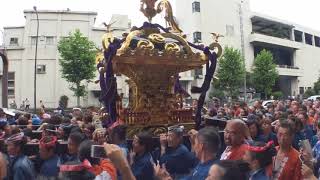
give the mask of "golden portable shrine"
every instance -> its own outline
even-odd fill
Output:
[[[197,121],[197,113],[192,109],[182,108],[182,99],[186,93],[179,84],[179,73],[200,68],[205,64],[207,68],[207,72],[204,84],[201,88],[193,88],[201,94],[198,105],[202,109],[204,99],[209,87],[215,69],[217,57],[221,55],[222,49],[217,40],[219,36],[213,33],[214,37],[214,42],[208,46],[198,45],[193,44],[187,41],[186,37],[178,26],[173,17],[172,8],[168,0],[161,0],[157,3],[158,0],[141,0],[141,12],[147,17],[148,21],[144,23],[142,27],[135,27],[131,29],[130,33],[123,34],[123,39],[114,38],[109,24],[102,40],[104,50],[97,57],[98,64],[97,68],[100,74],[99,82],[101,89],[101,95],[100,100],[105,106],[109,112],[111,120],[115,121],[118,115],[122,118],[128,126],[128,136],[131,136],[141,130],[146,129],[150,130],[156,135],[167,131],[167,127],[176,124],[181,124],[188,128],[193,128]],[[129,107],[125,109],[118,103],[121,98],[117,98],[115,73],[127,76],[130,90],[129,97]],[[169,28],[165,28],[158,24],[151,24],[152,18],[161,12],[165,12],[165,19]]]

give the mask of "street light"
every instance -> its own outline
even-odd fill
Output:
[[[37,25],[36,40],[35,56],[34,67],[34,114],[36,114],[36,92],[37,94],[36,87],[36,82],[37,78],[36,80],[37,68],[37,57],[38,43],[39,27],[39,20],[37,8],[35,5],[33,8],[34,12],[35,10],[37,21]]]

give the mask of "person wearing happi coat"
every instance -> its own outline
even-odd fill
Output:
[[[245,142],[246,136],[246,132],[247,126],[242,120],[236,119],[229,121],[228,122],[225,129],[224,135],[224,139],[225,143],[227,146],[220,158],[220,160],[241,160],[246,150],[246,146]]]
[[[287,121],[281,122],[281,123],[277,134],[279,146],[275,149],[277,149],[277,155],[273,158],[272,177],[273,180],[302,180],[301,173],[302,164],[299,158],[299,152],[292,147],[292,144],[294,136],[294,129],[292,125],[292,124]]]

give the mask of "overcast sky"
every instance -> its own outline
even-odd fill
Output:
[[[3,26],[23,26],[25,20],[23,14],[23,9],[31,9],[35,5],[41,10],[45,9],[56,10],[65,10],[69,8],[74,11],[78,10],[83,11],[94,11],[98,12],[97,23],[97,27],[104,21],[108,22],[112,14],[128,14],[130,19],[132,19],[134,25],[143,22],[145,19],[139,11],[139,6],[140,0],[0,0],[1,4],[0,13],[0,30],[3,30]],[[251,4],[251,10],[257,12],[269,15],[311,28],[320,31],[319,9],[320,5],[320,0],[250,0]],[[182,0],[170,0],[174,4],[175,1],[184,1]],[[2,40],[2,33],[0,33],[0,43]]]

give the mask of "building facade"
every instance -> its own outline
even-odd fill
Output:
[[[59,98],[63,95],[69,96],[69,106],[72,107],[76,105],[76,98],[69,89],[69,84],[61,77],[59,61],[60,56],[58,50],[57,45],[60,39],[69,36],[69,33],[73,32],[78,29],[87,37],[96,44],[97,48],[102,48],[101,39],[105,32],[106,28],[95,27],[96,12],[78,12],[66,10],[67,11],[53,11],[38,11],[39,19],[38,54],[37,55],[37,105],[41,99],[47,107],[56,108],[58,105]],[[3,47],[8,55],[9,61],[8,87],[9,105],[14,99],[19,106],[27,97],[33,108],[34,76],[34,66],[37,22],[36,13],[33,11],[26,10],[24,13],[26,21],[24,26],[16,27],[4,27],[4,43]],[[130,31],[131,23],[127,15],[113,15],[110,22],[115,22],[111,27],[114,31],[115,36],[121,37],[122,33]],[[81,106],[99,105],[98,99],[100,88],[98,84],[90,83],[87,86],[88,92],[87,96],[81,99]],[[124,93],[128,92],[124,77],[118,75],[118,92]]]
[[[251,71],[254,60],[256,56],[261,50],[266,49],[272,52],[280,77],[276,85],[275,90],[282,91],[285,96],[296,96],[303,93],[308,89],[312,87],[314,82],[319,78],[320,72],[320,32],[309,29],[293,23],[253,12],[250,9],[249,0],[185,0],[181,1],[177,1],[177,12],[176,17],[180,26],[188,36],[188,40],[197,43],[210,44],[213,40],[210,32],[216,32],[225,36],[219,40],[223,46],[229,46],[239,49],[243,54],[245,58],[245,66],[247,71]],[[187,81],[187,84],[201,84],[203,80],[202,76],[205,70],[196,71],[197,76],[192,76],[190,71],[191,79]]]
[[[309,29],[286,21],[252,12],[248,0],[176,0],[176,19],[186,35],[189,41],[196,43],[210,44],[213,40],[210,33],[215,32],[225,36],[219,40],[222,46],[228,46],[240,49],[245,58],[245,67],[250,73],[256,55],[263,49],[271,51],[274,57],[280,77],[275,89],[281,91],[287,96],[296,96],[304,93],[307,89],[311,88],[320,75],[320,60],[316,59],[320,57],[320,32]],[[95,43],[97,47],[101,49],[101,38],[105,31],[104,27],[95,27],[96,12],[78,12],[66,10],[68,11],[39,11],[39,24],[37,76],[37,101],[42,100],[47,107],[57,107],[60,96],[67,95],[70,99],[69,103],[71,107],[76,105],[76,98],[69,89],[69,84],[61,77],[57,44],[60,39],[65,37],[76,29],[80,29],[82,33]],[[4,47],[9,59],[8,89],[9,103],[14,99],[18,105],[27,98],[33,103],[33,87],[35,48],[37,23],[36,14],[32,11],[24,11],[26,21],[24,26],[4,28]],[[181,73],[180,78],[181,85],[189,92],[194,99],[198,95],[190,93],[191,86],[200,86],[204,80],[205,68]],[[116,22],[111,26],[115,35],[121,37],[122,33],[128,32],[132,24],[126,15],[114,15],[110,22]],[[98,84],[91,83],[87,84],[88,95],[81,100],[81,106],[99,105],[98,98],[100,90]],[[118,87],[118,93],[124,93],[124,99],[128,98],[129,91],[125,76],[117,75]]]

